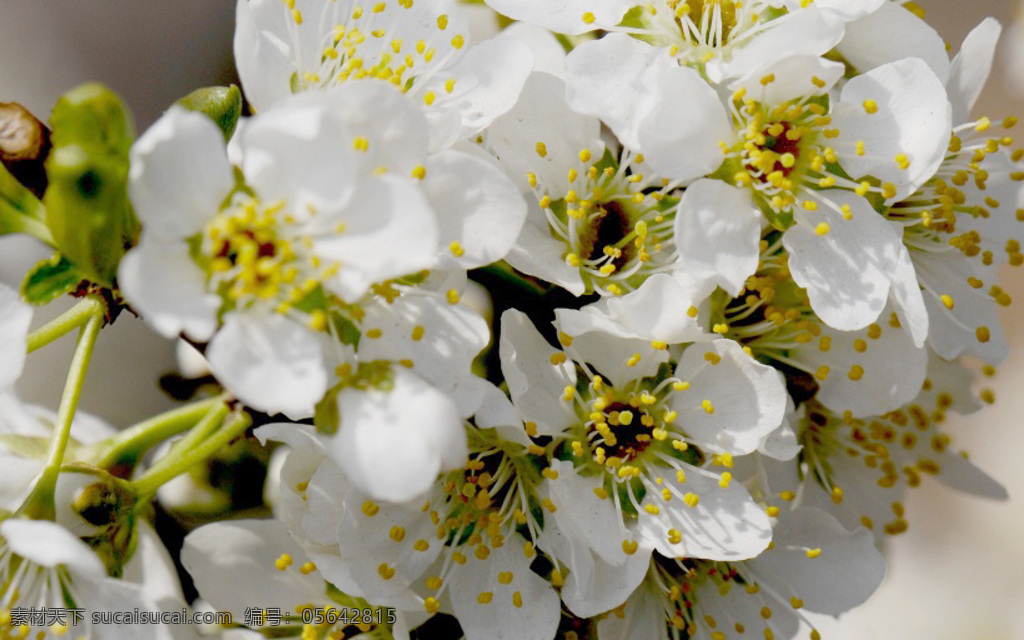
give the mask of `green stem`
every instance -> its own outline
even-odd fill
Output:
[[[251,424],[251,418],[244,413],[237,416],[199,444],[173,457],[169,454],[140,478],[131,483],[141,501],[153,496],[161,486],[214,454],[244,432]],[[199,430],[206,421],[218,422],[226,416],[228,409],[225,404],[222,410],[213,411],[194,429]]]
[[[220,404],[210,409],[204,418],[197,423],[186,435],[172,445],[168,451],[148,469],[146,473],[151,473],[174,462],[199,445],[214,432],[223,425],[224,420],[230,411],[228,404]]]
[[[121,431],[104,442],[97,450],[97,454],[103,456],[95,465],[101,468],[109,468],[124,460],[136,460],[149,449],[156,444],[192,428],[204,417],[228,398],[227,394],[188,405],[155,416]]]
[[[71,428],[81,395],[87,370],[91,359],[99,332],[104,322],[105,311],[102,302],[94,298],[88,298],[75,307],[88,310],[89,315],[80,334],[70,367],[56,419],[53,436],[48,453],[46,464],[32,491],[19,510],[23,514],[36,519],[53,519],[55,514],[54,499],[57,477],[60,471],[68,441],[70,437]]]
[[[31,353],[49,344],[87,323],[95,314],[98,309],[103,309],[103,303],[98,299],[89,297],[80,301],[73,307],[52,321],[32,332],[28,337],[28,343],[27,352]]]

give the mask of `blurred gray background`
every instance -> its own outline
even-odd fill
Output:
[[[909,532],[891,541],[889,575],[884,586],[867,605],[845,616],[839,625],[825,621],[819,624],[825,638],[833,640],[1024,640],[1024,498],[1024,423],[1024,313],[1019,302],[1004,311],[1003,320],[1014,351],[991,384],[998,402],[980,415],[948,425],[957,442],[969,450],[974,461],[1008,487],[1012,497],[1008,503],[990,503],[959,495],[928,481],[908,501]],[[122,95],[133,109],[140,132],[177,98],[197,87],[228,82],[232,77],[231,39],[235,1],[229,0],[0,0],[0,101],[19,101],[45,120],[57,96],[87,79],[104,82]],[[125,314],[113,328],[102,333],[86,385],[83,407],[121,428],[172,405],[156,386],[159,375],[173,369],[173,344],[150,333],[142,322]],[[1006,27],[996,70],[976,112],[1000,120],[1007,115],[1024,115],[1024,26],[1012,24],[1019,9],[1012,0],[919,0],[929,18],[956,51],[964,36],[986,15],[996,16]],[[33,355],[18,389],[26,399],[55,408],[73,343],[68,338]],[[0,281],[16,286],[30,265],[49,256],[38,245],[21,237],[0,238]],[[1024,302],[1024,281],[1019,270],[1005,271],[1002,286],[1016,299]],[[68,305],[52,305],[36,314],[38,325]]]

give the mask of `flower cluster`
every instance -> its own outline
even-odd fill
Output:
[[[1017,122],[969,115],[987,79],[1000,27],[990,18],[973,30],[954,57],[914,3],[880,0],[485,0],[504,29],[483,35],[457,0],[238,0],[234,48],[249,116],[235,89],[193,95],[172,107],[130,146],[104,135],[75,136],[66,114],[86,101],[69,98],[54,128],[42,201],[3,181],[5,202],[33,202],[59,256],[30,273],[22,293],[40,304],[39,289],[69,291],[92,305],[28,336],[29,308],[0,290],[0,401],[27,413],[10,392],[26,354],[78,326],[85,364],[100,326],[128,306],[159,333],[198,348],[219,395],[85,445],[68,441],[85,365],[73,365],[68,394],[55,419],[46,463],[30,456],[16,425],[1,443],[19,480],[3,480],[0,528],[0,638],[26,637],[11,611],[69,599],[91,609],[102,594],[166,608],[182,599],[177,590],[160,602],[124,572],[147,535],[148,505],[174,477],[221,517],[188,534],[180,558],[206,605],[232,614],[238,628],[208,630],[228,637],[293,634],[305,639],[466,637],[471,640],[820,638],[810,614],[838,615],[867,600],[885,576],[880,543],[908,528],[903,496],[929,474],[962,491],[1000,499],[1006,492],[955,448],[940,427],[949,411],[968,414],[982,407],[974,367],[990,375],[1008,352],[996,312],[1011,301],[995,280],[1000,265],[1020,266],[1024,167],[1007,131]],[[61,216],[69,150],[102,146],[109,157],[121,153],[123,257]],[[211,459],[238,470],[239,448],[271,454],[263,519],[238,519],[232,502],[212,508]],[[147,466],[139,462],[151,446],[183,433]],[[74,182],[84,194],[116,183],[93,167],[101,186]],[[85,637],[115,637],[105,628],[81,627]],[[97,214],[95,228],[110,236],[114,223]]]

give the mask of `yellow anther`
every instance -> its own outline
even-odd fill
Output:
[[[431,615],[436,614],[440,609],[440,603],[436,598],[431,596],[432,597],[427,597],[424,601],[424,608],[427,613]]]

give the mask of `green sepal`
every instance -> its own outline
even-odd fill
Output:
[[[337,398],[344,385],[340,382],[328,390],[323,399],[316,404],[314,412],[313,421],[315,427],[318,433],[329,435],[336,434],[340,426],[340,412],[338,406]]]
[[[362,335],[357,325],[347,317],[339,313],[330,313],[330,320],[336,335],[341,343],[357,348]]]
[[[43,205],[38,198],[18,181],[4,166],[0,163],[0,236],[15,233],[27,233],[48,244],[53,245],[52,237],[44,222],[45,214]]]
[[[51,258],[39,263],[29,271],[22,284],[21,291],[23,298],[30,303],[36,305],[45,305],[60,296],[69,293],[75,289],[85,277],[69,261],[58,253]]]
[[[112,285],[121,258],[138,237],[139,225],[129,203],[127,188],[130,148],[135,135],[131,118],[121,99],[109,89],[97,84],[86,84],[70,91],[57,102],[51,119],[53,150],[45,163],[49,184],[43,199],[46,222],[60,251],[87,278],[106,287]]]
[[[239,89],[235,84],[226,87],[222,86],[207,87],[195,90],[177,101],[177,104],[190,110],[202,113],[207,116],[221,129],[226,141],[232,137],[242,112],[242,97]]]
[[[627,11],[624,15],[618,26],[625,28],[642,29],[646,26],[644,15],[644,6],[635,6]]]

